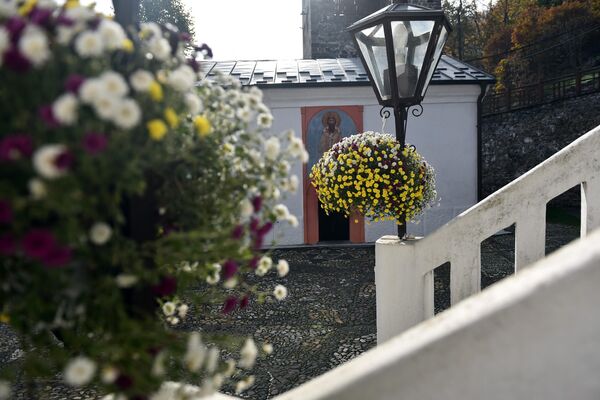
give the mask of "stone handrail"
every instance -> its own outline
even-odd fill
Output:
[[[427,237],[413,240],[400,241],[396,236],[385,236],[377,241],[376,248],[377,326],[378,344],[433,316],[433,270],[444,263],[450,262],[450,293],[452,305],[480,291],[481,260],[480,251],[481,242],[506,227],[516,224],[515,237],[515,272],[545,256],[545,219],[547,202],[576,185],[581,185],[581,237],[600,226],[600,126],[592,130],[528,172],[469,209]]]

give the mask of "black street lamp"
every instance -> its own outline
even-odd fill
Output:
[[[383,110],[387,107],[393,108],[396,131],[396,139],[404,148],[408,110],[411,106],[420,105],[439,60],[451,27],[449,22],[442,10],[434,10],[419,6],[407,4],[407,0],[400,0],[356,22],[347,29],[352,34],[361,59],[382,109],[381,115],[389,118],[389,112]],[[406,222],[398,226],[398,235],[402,239],[406,233]],[[422,114],[422,110],[413,114],[417,116]]]

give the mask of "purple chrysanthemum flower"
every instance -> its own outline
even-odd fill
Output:
[[[81,86],[85,81],[85,77],[81,75],[77,74],[72,74],[66,79],[64,87],[67,91],[72,93],[74,94],[78,94],[79,89]]]
[[[59,123],[54,116],[51,105],[46,105],[39,108],[38,114],[39,116],[46,125],[47,127],[52,128],[56,128],[60,125]]]
[[[67,170],[71,168],[74,162],[74,157],[71,151],[67,150],[65,150],[65,151],[61,153],[56,157],[54,161],[54,165],[60,170]]]
[[[262,207],[262,198],[259,196],[257,196],[252,199],[252,203],[254,210],[255,213],[259,212]]]
[[[46,25],[49,23],[51,14],[52,14],[52,10],[51,9],[35,7],[31,12],[29,15],[30,21],[35,24],[40,25]]]
[[[16,46],[12,46],[10,49],[5,52],[4,57],[4,62],[7,67],[13,71],[22,73],[26,72],[31,68],[31,64],[20,52]]]
[[[232,278],[237,272],[238,270],[238,265],[235,261],[231,260],[227,260],[223,265],[223,276],[225,280]]]
[[[33,144],[30,136],[22,134],[17,134],[13,135],[7,136],[0,140],[0,161],[12,161],[31,156],[33,149]]]
[[[45,229],[32,229],[22,238],[21,245],[26,255],[31,258],[41,260],[56,247],[56,240],[52,232]]]
[[[233,296],[229,296],[225,301],[223,305],[222,312],[224,314],[228,314],[233,311],[234,311],[237,306],[238,302],[237,298]]]
[[[64,266],[70,262],[72,257],[72,252],[70,248],[62,246],[55,246],[46,254],[42,257],[41,262],[45,265],[50,268],[59,268]]]
[[[101,133],[92,132],[88,132],[82,139],[82,145],[84,149],[88,154],[92,155],[96,155],[104,151],[108,144],[108,140],[107,136]]]
[[[237,240],[241,239],[244,233],[244,227],[241,225],[237,225],[233,230],[231,236],[233,239]]]
[[[177,285],[177,281],[175,277],[171,276],[164,276],[158,284],[151,287],[153,293],[159,297],[163,297],[168,296],[172,294],[176,291]]]

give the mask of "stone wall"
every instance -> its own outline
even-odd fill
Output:
[[[507,113],[484,117],[482,127],[482,187],[484,197],[492,193],[537,165],[588,131],[600,124],[600,94],[592,94],[541,106]],[[579,205],[579,191],[574,189],[569,195],[561,196],[560,202],[555,205],[575,207]]]
[[[310,54],[305,54],[305,58],[325,58],[356,57],[357,55],[351,36],[344,30],[350,25],[366,16],[391,3],[390,0],[308,0],[308,6],[310,22],[310,35],[305,35],[305,40],[310,40]],[[435,9],[441,9],[441,0],[409,0],[409,4],[415,4]]]

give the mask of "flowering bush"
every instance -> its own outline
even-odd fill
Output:
[[[310,176],[315,187],[322,206],[327,213],[335,211],[345,213],[348,217],[354,210],[376,221],[385,220],[396,220],[399,225],[415,218],[436,199],[434,170],[413,147],[406,145],[402,150],[399,143],[389,135],[371,132],[366,132],[361,134],[350,136],[337,143],[313,166]]]
[[[267,294],[245,282],[247,274],[266,275],[275,265],[260,249],[275,220],[298,222],[279,201],[282,191],[296,191],[299,179],[289,175],[291,161],[307,156],[301,141],[290,132],[264,139],[273,119],[258,90],[242,88],[236,80],[221,76],[198,84],[197,52],[192,58],[184,49],[187,36],[150,22],[130,31],[71,0],[59,7],[51,1],[0,1],[0,323],[8,323],[19,335],[25,354],[21,361],[28,378],[51,376],[60,370],[69,386],[94,385],[107,392],[145,399],[157,391],[164,380],[201,382],[193,394],[202,395],[218,389],[235,372],[251,369],[260,351],[252,339],[218,337],[172,329],[184,323],[188,313],[205,313],[219,304],[222,313],[238,312],[251,302],[271,297],[281,301],[288,292],[280,284]],[[0,398],[7,396],[8,382],[17,376],[15,367],[0,370]],[[240,346],[240,358],[222,361],[220,347]],[[243,372],[235,387],[240,391],[252,384],[253,377]],[[275,266],[280,277],[288,273],[288,264],[282,259]],[[154,398],[166,398],[174,386],[166,384]]]

